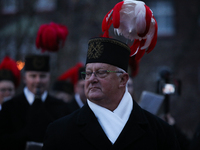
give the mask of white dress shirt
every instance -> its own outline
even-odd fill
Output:
[[[33,104],[35,95],[30,91],[29,91],[27,87],[24,88],[24,93],[27,100],[30,105],[32,105]],[[42,103],[43,102],[44,102],[47,96],[47,93],[49,92],[45,91],[41,96]]]
[[[80,95],[79,94],[75,94],[75,99],[80,108],[84,105],[84,104],[80,98]]]

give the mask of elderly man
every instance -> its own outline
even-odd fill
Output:
[[[2,109],[0,119],[0,150],[24,150],[26,145],[29,146],[29,143],[37,142],[38,145],[42,145],[43,140],[46,128],[47,128],[48,124],[61,117],[62,117],[68,113],[65,109],[66,104],[63,102],[49,95],[47,91],[48,89],[50,79],[50,75],[49,56],[43,55],[30,55],[25,58],[25,73],[24,77],[25,87],[22,93],[8,101],[4,103]]]
[[[69,115],[50,124],[47,130],[46,137],[44,141],[44,145],[43,150],[63,150],[61,149],[76,150],[82,149],[93,150],[97,149],[100,150],[124,150],[122,149],[131,150],[133,149],[138,150],[144,150],[148,149],[157,150],[178,150],[179,148],[175,134],[172,127],[157,117],[140,108],[136,102],[132,100],[132,98],[128,91],[126,86],[129,76],[127,72],[130,50],[127,45],[117,40],[106,38],[92,38],[89,42],[86,64],[86,70],[83,72],[85,80],[85,92],[87,99],[87,103],[80,109]]]

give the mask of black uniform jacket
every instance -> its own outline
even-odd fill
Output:
[[[40,106],[32,108],[29,104],[25,97],[24,93],[21,94],[8,101],[4,103],[2,107],[2,111],[0,113],[0,149],[3,150],[24,150],[26,142],[27,141],[43,142],[44,137],[46,129],[49,124],[50,123],[57,119],[69,114],[66,108],[66,104],[62,101],[55,98],[49,95],[47,97],[45,101]]]
[[[102,129],[96,117],[87,104],[85,104],[82,108],[67,116],[55,121],[48,126],[44,142],[43,150],[65,150],[63,149],[72,150],[78,150],[82,149],[93,150],[179,150],[179,145],[176,138],[173,128],[160,119],[140,108],[136,102],[134,102],[133,109],[128,121],[125,126],[115,143],[113,145],[109,140]]]
[[[68,102],[68,109],[70,112],[71,113],[79,109],[80,109],[80,108],[77,102],[76,101],[75,97],[74,96],[72,100],[69,104]]]

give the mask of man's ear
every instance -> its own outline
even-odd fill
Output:
[[[129,77],[128,73],[124,73],[120,76],[121,78],[120,79],[120,83],[119,87],[125,87],[128,81]]]

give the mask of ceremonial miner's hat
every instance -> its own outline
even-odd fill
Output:
[[[48,72],[50,71],[49,60],[49,56],[47,55],[29,55],[25,57],[25,71],[35,71]]]
[[[91,63],[104,63],[112,65],[120,68],[126,71],[127,73],[128,67],[129,57],[130,53],[130,49],[128,45],[118,40],[109,38],[97,37],[98,38],[93,38],[89,40],[88,45],[88,50],[87,55],[86,64]]]
[[[0,81],[4,80],[8,80],[13,82],[14,84],[15,82],[15,78],[12,72],[12,71],[5,69],[1,69],[0,72]]]
[[[18,87],[20,83],[20,77],[21,79],[20,70],[18,68],[16,63],[15,60],[11,59],[10,57],[6,56],[2,61],[0,65],[0,81],[6,80],[10,81],[14,83],[15,87]]]

